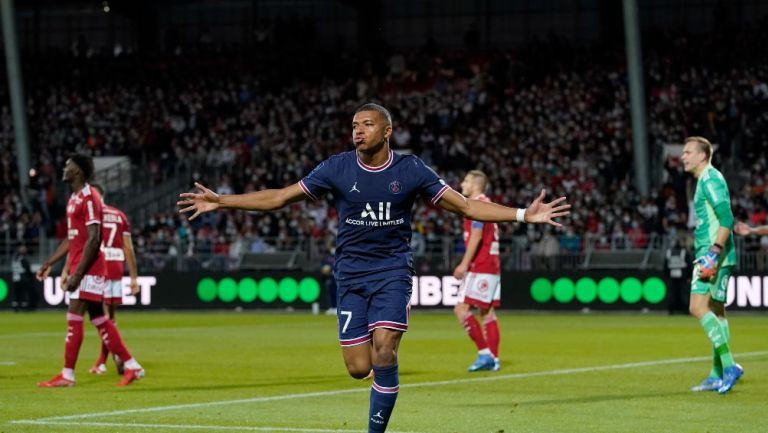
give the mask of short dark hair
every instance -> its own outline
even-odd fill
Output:
[[[366,103],[358,108],[355,112],[355,114],[365,111],[375,111],[379,113],[386,121],[390,125],[392,125],[392,117],[390,112],[386,108],[381,105],[374,103]]]
[[[73,154],[68,158],[79,167],[83,174],[85,181],[89,181],[92,177],[95,171],[93,159],[89,156],[81,154]]]
[[[91,186],[92,187],[98,191],[102,198],[102,200],[105,200],[106,196],[106,193],[104,189],[100,184],[92,183]]]

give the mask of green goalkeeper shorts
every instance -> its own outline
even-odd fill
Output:
[[[691,286],[691,293],[694,294],[702,294],[700,295],[710,294],[713,300],[724,303],[726,301],[726,297],[729,279],[732,274],[733,266],[722,267],[718,269],[716,277],[707,281],[703,281],[699,279],[699,265],[694,265],[693,276]]]

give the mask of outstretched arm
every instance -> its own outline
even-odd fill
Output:
[[[734,230],[735,233],[742,236],[753,235],[768,235],[768,225],[752,227],[745,223],[740,222],[735,225]]]
[[[180,193],[181,200],[176,203],[180,208],[179,213],[195,212],[188,219],[192,220],[201,214],[221,208],[228,208],[261,211],[271,211],[279,209],[293,203],[303,200],[307,197],[298,183],[281,189],[267,189],[247,194],[227,195],[220,195],[196,182],[197,193]]]
[[[559,227],[563,225],[552,219],[570,214],[570,204],[565,203],[566,197],[560,197],[548,203],[544,203],[545,191],[541,191],[540,195],[525,209],[509,207],[473,199],[468,199],[453,190],[449,190],[441,198],[437,205],[447,210],[464,216],[475,221],[492,222],[512,222],[517,221],[531,223],[542,223]],[[520,218],[517,217],[520,212]]]

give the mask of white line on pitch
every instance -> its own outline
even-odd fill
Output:
[[[0,361],[0,366],[11,366],[16,365],[16,363],[11,361]]]
[[[362,392],[369,392],[369,387],[304,393],[290,394],[243,399],[218,401],[162,406],[62,416],[41,418],[33,420],[21,420],[11,421],[11,423],[23,423],[31,421],[53,421],[91,418],[105,416],[117,416],[138,413],[156,412],[180,409],[186,409],[248,403],[259,403],[303,398],[320,397]],[[711,360],[711,357],[690,357],[661,360],[578,368],[561,369],[535,372],[500,375],[495,374],[482,377],[450,380],[425,382],[401,385],[400,388],[417,388],[502,380],[507,379],[520,379],[534,377],[564,375],[655,366],[673,364],[681,364]],[[768,355],[767,351],[737,353],[737,359],[763,356]]]
[[[131,423],[95,422],[55,421],[39,421],[31,420],[15,422],[18,424],[35,425],[62,425],[108,427],[134,428],[185,429],[237,431],[274,432],[324,433],[359,433],[359,430],[337,429],[304,428],[286,427],[259,427],[237,426],[197,425],[157,424]],[[391,432],[394,433],[416,433],[414,432]]]
[[[140,334],[140,335],[160,333],[166,334],[176,332],[185,332],[199,330],[220,330],[228,328],[226,327],[217,327],[213,328],[209,327],[190,327],[168,328],[159,328],[133,328],[126,330],[121,330],[121,333],[130,335],[133,334]],[[61,331],[49,332],[33,332],[25,333],[0,335],[0,340],[11,339],[25,339],[41,337],[57,337],[66,335],[66,330]],[[236,328],[235,326],[231,326],[231,328]]]
[[[47,337],[67,335],[65,331],[61,331],[59,332],[40,332],[26,333],[12,334],[0,335],[0,339],[24,339],[38,337]]]
[[[129,328],[126,330],[121,330],[121,333],[129,335],[140,334],[138,335],[155,334],[167,335],[169,333],[195,331],[221,331],[230,329],[235,330],[241,330],[243,325],[223,325],[225,326],[205,327],[187,327],[165,328],[159,327],[137,328]],[[13,339],[26,339],[40,337],[56,337],[66,335],[66,330],[61,331],[16,333],[12,334],[4,334],[0,335],[0,340]],[[274,326],[271,324],[249,324],[249,328],[258,327],[263,327]],[[292,327],[297,327],[304,326],[304,324],[292,323],[283,326]]]

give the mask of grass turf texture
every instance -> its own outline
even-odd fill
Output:
[[[415,313],[400,349],[401,391],[389,429],[394,432],[676,432],[754,432],[765,431],[765,405],[768,394],[768,317],[759,315],[731,315],[730,321],[735,358],[747,371],[731,394],[689,393],[688,388],[703,379],[709,370],[709,344],[694,318],[678,316],[634,315],[500,314],[502,372],[466,374],[465,370],[475,357],[473,346],[452,314]],[[0,432],[76,432],[291,431],[307,432],[366,431],[369,382],[348,378],[336,342],[335,317],[300,314],[234,313],[141,313],[121,310],[117,320],[129,347],[148,371],[145,379],[123,389],[113,386],[119,380],[110,361],[107,376],[92,376],[86,372],[96,357],[98,345],[95,329],[88,324],[77,370],[77,387],[66,389],[38,389],[34,383],[51,378],[61,367],[65,326],[64,311],[29,314],[0,313]],[[87,415],[49,421],[69,424],[23,424],[11,422],[72,415]],[[660,365],[620,366],[647,361],[671,361]],[[622,367],[589,372],[588,368],[613,365]],[[194,405],[186,408],[166,408],[186,404]],[[453,383],[466,378],[474,382]]]

